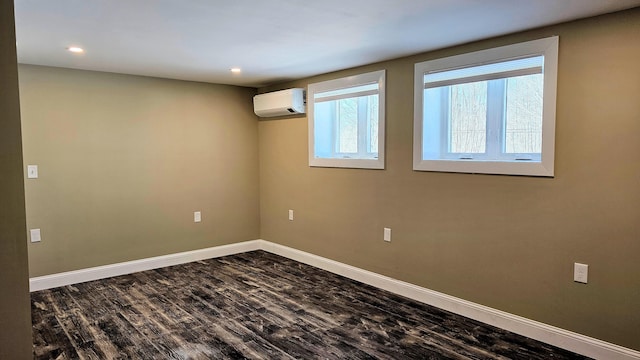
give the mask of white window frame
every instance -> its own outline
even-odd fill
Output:
[[[360,74],[338,79],[315,83],[308,85],[307,94],[308,118],[309,150],[309,166],[314,167],[362,168],[367,169],[384,169],[385,165],[385,80],[386,70],[381,70],[368,73]],[[334,153],[334,157],[315,157],[315,120],[314,101],[316,93],[333,91],[360,86],[369,85],[371,84],[377,84],[378,104],[378,155],[376,159],[349,158],[347,154],[338,153]],[[359,148],[369,139],[358,136]],[[366,122],[360,115],[359,118],[359,129]]]
[[[415,64],[414,83],[414,151],[413,170],[426,171],[517,175],[554,177],[554,169],[556,95],[558,46],[558,36],[546,38],[443,58],[423,62]],[[490,64],[508,60],[530,57],[544,55],[543,76],[542,146],[540,159],[527,160],[523,161],[507,159],[466,159],[462,158],[423,159],[424,94],[425,84],[424,78],[425,74]]]

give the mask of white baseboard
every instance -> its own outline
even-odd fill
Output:
[[[201,260],[257,250],[262,250],[310,265],[430,305],[549,344],[597,359],[623,360],[640,359],[640,352],[580,334],[478,304],[352,266],[329,259],[264,240],[255,240],[238,243],[126,262],[38,277],[30,278],[30,290],[35,291],[132,273]]]
[[[31,278],[30,281],[30,292],[96,280],[138,272],[196,261],[241,253],[259,249],[262,241],[257,240],[249,241],[178,253],[155,257],[119,263],[66,272]]]
[[[261,249],[293,260],[326,270],[339,275],[430,305],[491,325],[596,359],[621,360],[640,359],[640,352],[573,332],[522,317],[431,290],[375,273],[312,254],[274,243],[262,240],[260,244]]]

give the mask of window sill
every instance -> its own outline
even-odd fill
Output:
[[[365,159],[325,158],[314,158],[309,160],[309,166],[314,167],[348,168],[367,169],[384,169],[384,160],[379,158],[377,159]]]
[[[543,177],[554,177],[554,165],[552,161],[492,161],[470,160],[419,160],[414,163],[413,170],[420,171],[446,172],[484,174],[513,175]]]

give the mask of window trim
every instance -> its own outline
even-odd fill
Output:
[[[474,52],[416,63],[414,75],[414,139],[413,170],[424,171],[518,175],[554,177],[555,126],[557,82],[558,36],[546,38]],[[422,159],[423,149],[423,104],[425,84],[424,75],[428,72],[434,72],[483,65],[513,59],[529,57],[537,55],[544,55],[543,96],[543,112],[541,157],[540,161],[504,161],[461,159],[449,159],[427,160]]]
[[[314,167],[362,168],[365,169],[385,169],[385,97],[386,69],[372,72],[360,74],[342,78],[309,84],[307,90],[308,122],[309,148],[308,147],[309,162],[309,166]],[[314,132],[315,128],[314,119],[314,96],[316,93],[325,92],[366,85],[378,83],[378,155],[377,159],[345,158],[319,158],[315,157],[315,139]],[[319,99],[319,101],[333,101],[346,97],[339,95]],[[370,91],[366,92],[360,91],[353,93],[358,96],[365,95],[371,95]],[[358,141],[361,140],[359,136]]]

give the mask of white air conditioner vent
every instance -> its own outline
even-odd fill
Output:
[[[305,114],[305,109],[304,88],[293,88],[290,89],[266,93],[254,96],[254,113],[260,117],[271,117],[298,114]]]

